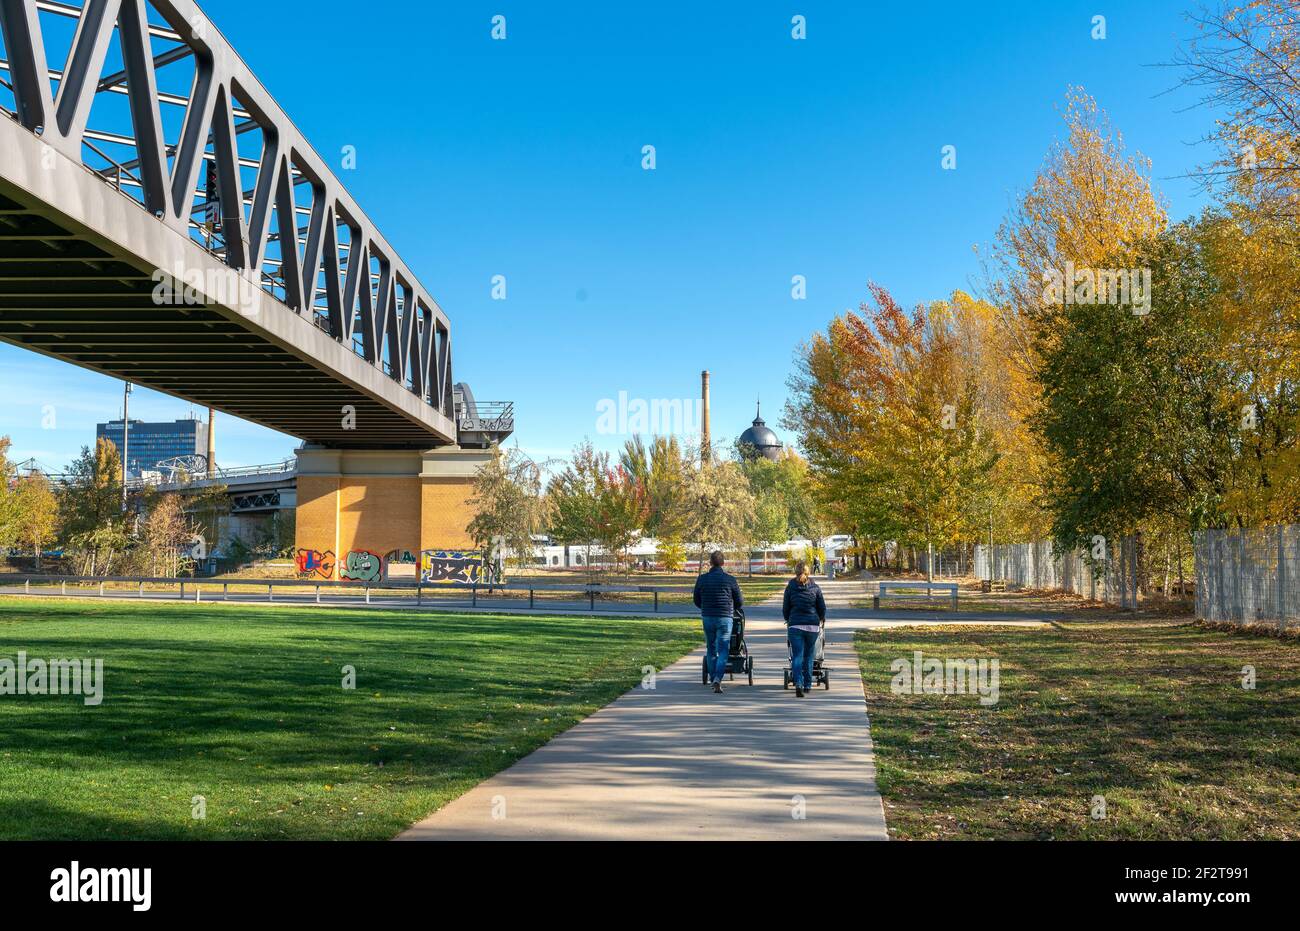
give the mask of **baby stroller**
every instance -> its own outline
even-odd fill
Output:
[[[811,686],[822,685],[825,690],[829,690],[829,673],[824,664],[825,630],[825,621],[820,624],[815,647]],[[788,666],[784,669],[783,678],[784,688],[789,689],[793,683],[792,654],[787,643]]]
[[[744,638],[745,618],[743,608],[735,607],[733,617],[733,623],[726,670],[732,681],[737,673],[747,676],[749,685],[753,686],[753,661]],[[709,683],[710,671],[708,665],[707,651],[702,660],[702,684]]]

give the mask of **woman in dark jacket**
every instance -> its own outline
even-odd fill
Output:
[[[809,576],[806,563],[801,561],[796,564],[795,577],[788,583],[784,593],[783,614],[788,630],[788,639],[792,660],[792,674],[796,689],[796,697],[803,697],[812,689],[812,670],[818,636],[825,621],[826,609],[823,595],[819,587]]]

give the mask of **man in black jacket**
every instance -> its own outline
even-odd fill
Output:
[[[694,589],[694,603],[701,611],[706,644],[707,664],[714,693],[719,693],[723,691],[721,682],[727,665],[735,608],[743,606],[743,598],[737,580],[723,569],[724,561],[722,553],[715,550],[710,557],[711,570],[699,576]]]

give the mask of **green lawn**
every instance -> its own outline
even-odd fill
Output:
[[[642,666],[664,667],[697,644],[696,624],[687,618],[591,619],[179,604],[133,604],[0,599],[0,658],[103,658],[105,679],[103,704],[87,708],[79,696],[0,696],[0,839],[224,838],[386,839],[524,755],[639,682]],[[341,688],[344,664],[356,667],[356,690]],[[206,819],[190,817],[195,794],[206,798]]]
[[[1098,620],[1048,628],[891,629],[858,632],[857,638],[887,823],[894,838],[1209,839],[1300,839],[1300,643],[1214,630],[1193,624]],[[941,659],[998,658],[1000,665],[1000,701],[991,707],[980,706],[977,696],[892,694],[890,662],[918,651]],[[1242,688],[1242,667],[1255,666],[1256,689]],[[1106,798],[1106,818],[1091,818],[1094,795]]]
[[[698,576],[695,572],[637,571],[620,574],[602,574],[599,580],[607,585],[648,586],[684,588],[688,591],[663,593],[660,597],[661,604],[689,604],[693,601],[691,591]],[[782,591],[790,578],[790,574],[749,574],[729,565],[728,570],[735,575],[747,604],[755,605]],[[540,584],[581,584],[592,580],[590,574],[578,569],[566,570],[547,569],[532,571],[512,570],[508,580],[515,583],[536,582]],[[647,603],[646,595],[602,595],[597,600],[634,602],[643,606]],[[561,593],[554,597],[573,599],[582,598],[581,594]],[[526,599],[527,593],[523,592],[522,597]]]

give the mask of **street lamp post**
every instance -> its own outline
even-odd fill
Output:
[[[121,509],[124,514],[127,509],[127,485],[129,446],[129,398],[133,385],[129,382],[124,382],[123,428],[123,443],[121,469],[121,480],[122,484],[121,495]]]

